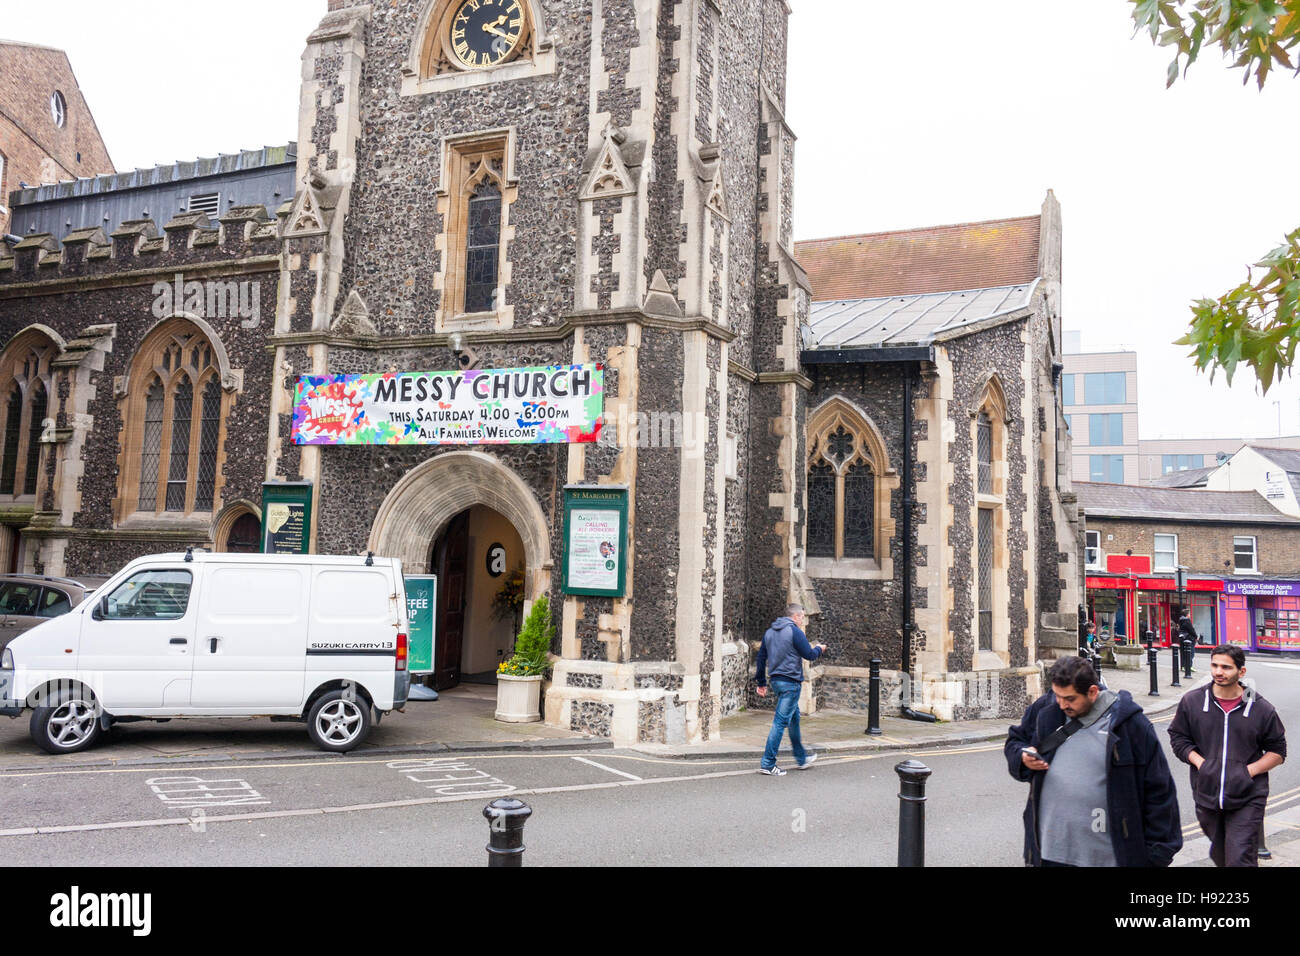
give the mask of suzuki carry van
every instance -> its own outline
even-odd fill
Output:
[[[0,655],[0,713],[13,717],[30,710],[30,732],[35,743],[49,753],[72,753],[89,747],[117,720],[267,716],[273,719],[304,720],[311,740],[327,751],[346,752],[361,744],[383,714],[403,708],[408,695],[406,599],[400,561],[393,558],[189,552],[146,556],[132,561],[78,606],[13,639]]]

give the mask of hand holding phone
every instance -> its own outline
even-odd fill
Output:
[[[1033,748],[1025,748],[1022,752],[1022,761],[1026,767],[1030,769],[1041,770],[1043,767],[1031,766],[1031,761],[1041,762],[1044,766],[1048,766],[1049,762]]]

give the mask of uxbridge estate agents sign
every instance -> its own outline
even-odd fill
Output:
[[[628,494],[627,488],[618,486],[567,486],[564,490],[565,538],[563,591],[568,594],[599,595],[622,597],[625,589]]]
[[[603,365],[596,364],[463,371],[390,373],[299,377],[296,390],[292,435],[296,444],[463,444],[596,442],[602,424],[603,396]]]

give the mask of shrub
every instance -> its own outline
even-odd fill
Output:
[[[541,596],[534,603],[517,638],[512,657],[500,665],[499,672],[510,676],[534,676],[545,675],[550,666],[548,656],[555,629],[550,619],[549,602],[545,596]]]

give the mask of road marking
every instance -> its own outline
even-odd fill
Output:
[[[365,804],[253,813],[206,815],[205,825],[331,813],[340,813],[412,807],[484,799],[481,794],[453,795]],[[756,774],[752,767],[741,770],[721,771],[703,774],[541,788],[520,789],[513,792],[514,796],[536,795],[595,790],[678,782],[685,780],[695,781]],[[192,824],[188,817],[99,823],[16,828],[0,830],[0,837],[9,837],[138,828],[152,828]]]
[[[238,806],[272,803],[243,778],[203,778],[196,776],[165,776],[145,779],[145,783],[156,796],[167,806],[185,809],[219,806]]]
[[[1300,670],[1300,663],[1294,662],[1268,661],[1261,660],[1257,658],[1251,658],[1248,663],[1249,668],[1259,666],[1295,670]]]
[[[639,781],[644,778],[618,770],[592,760],[579,756],[575,756],[571,759],[592,766],[631,780]]]

